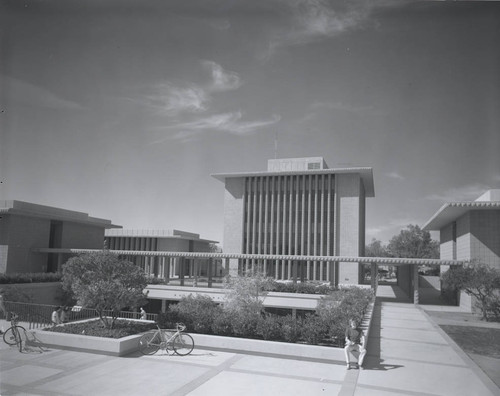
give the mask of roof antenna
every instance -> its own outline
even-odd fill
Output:
[[[275,159],[277,159],[278,143],[278,134],[276,129],[275,134],[274,147],[275,155]]]

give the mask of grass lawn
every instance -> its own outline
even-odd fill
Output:
[[[500,359],[500,329],[494,328],[467,326],[439,325],[465,352],[476,354],[493,358]]]

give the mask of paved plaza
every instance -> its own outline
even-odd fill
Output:
[[[350,396],[441,395],[466,396],[499,395],[500,390],[478,367],[436,324],[422,309],[401,299],[395,300],[391,288],[380,287],[375,308],[364,370],[346,370],[345,366],[317,361],[310,361],[197,349],[187,357],[170,356],[162,351],[152,356],[143,356],[137,353],[124,357],[116,357],[64,350],[32,348],[24,353],[0,343],[0,395],[204,395],[333,395]]]

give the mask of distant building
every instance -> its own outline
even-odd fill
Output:
[[[224,253],[269,254],[280,255],[352,256],[359,257],[364,255],[365,239],[365,197],[374,197],[374,188],[372,168],[360,167],[329,169],[322,157],[273,159],[268,161],[267,171],[217,174],[211,176],[225,183],[224,212],[224,236],[223,249]],[[268,273],[278,279],[292,279],[292,263],[288,260],[279,260],[272,262],[264,261],[263,265]],[[336,269],[339,283],[356,284],[360,282],[360,265],[340,263]],[[309,280],[329,280],[329,272],[325,262],[307,262],[305,278]],[[247,262],[246,266],[255,264]]]
[[[1,200],[0,205],[0,273],[31,272],[56,272],[70,255],[57,255],[49,253],[34,253],[31,248],[63,248],[102,249],[105,229],[121,227],[112,224],[110,220],[91,217],[85,213],[13,200],[9,201]]]
[[[141,230],[119,229],[111,229],[106,231],[105,235],[106,241],[106,247],[111,250],[116,250],[154,252],[168,251],[169,252],[213,252],[213,246],[217,241],[202,239],[198,234],[177,230]],[[145,270],[148,275],[160,278],[175,278],[179,276],[179,264],[180,258],[137,256],[127,256],[128,260],[133,262]],[[197,271],[196,275],[206,276],[207,266],[203,265],[196,265],[203,259],[185,259],[186,263],[183,267],[185,272],[183,275],[189,276],[193,275]],[[215,267],[213,271],[218,270]]]
[[[440,259],[466,260],[477,259],[484,263],[496,268],[500,269],[500,189],[487,191],[474,201],[464,201],[445,203],[424,226],[423,230],[440,232]]]
[[[477,260],[492,267],[500,269],[500,189],[487,191],[474,201],[464,201],[445,203],[424,226],[423,230],[440,232],[440,257],[443,261],[447,259],[460,260]],[[470,296],[462,292],[459,298],[460,307],[473,309],[473,303]],[[448,266],[441,266],[441,272],[448,270]]]

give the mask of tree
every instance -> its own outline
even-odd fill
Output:
[[[462,290],[476,299],[475,303],[477,308],[479,308],[482,314],[482,318],[486,321],[490,312],[498,318],[500,315],[500,270],[488,266],[483,263],[477,261],[473,261],[462,266],[452,267],[442,275],[443,287],[456,290]]]
[[[387,247],[387,251],[391,257],[404,258],[426,258],[430,259],[435,258],[439,258],[439,245],[437,241],[432,240],[429,232],[421,230],[419,226],[409,224],[407,228],[391,239]]]
[[[368,257],[387,257],[389,256],[386,245],[383,245],[381,241],[374,238],[372,238],[372,240],[370,244],[365,246],[365,256]]]
[[[72,292],[77,300],[77,304],[87,308],[92,308],[96,310],[103,325],[112,329],[120,310],[129,307],[136,307],[144,304],[146,299],[143,291],[147,284],[146,276],[142,270],[133,263],[120,259],[117,255],[108,251],[99,251],[101,252],[86,253],[70,259],[63,267],[63,273],[62,282],[64,290]],[[107,317],[108,311],[112,318]]]
[[[225,281],[225,287],[226,291],[223,309],[231,315],[233,328],[236,334],[253,334],[256,329],[256,325],[264,310],[263,303],[263,299],[271,285],[271,278],[267,277],[260,271],[254,270],[245,274],[234,277],[228,276]]]

